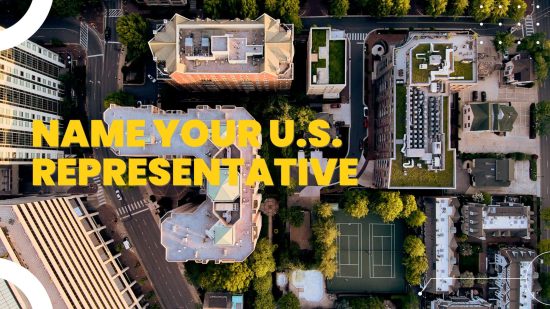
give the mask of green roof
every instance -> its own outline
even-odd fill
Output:
[[[518,115],[515,109],[511,106],[501,103],[473,103],[475,104],[470,104],[474,118],[471,127],[471,131],[485,131],[508,132],[513,129],[513,125]]]
[[[495,118],[494,122],[497,126],[494,131],[504,132],[508,132],[513,129],[513,125],[518,116],[517,112],[512,106],[501,104],[495,104],[496,108],[494,108],[494,114]]]
[[[485,131],[489,130],[489,105],[488,103],[485,103],[481,104],[471,104],[471,106],[474,118],[471,127],[471,131]]]

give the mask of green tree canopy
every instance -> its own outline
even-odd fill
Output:
[[[447,6],[447,0],[427,0],[427,14],[431,15],[435,17],[436,16],[442,15],[445,11]]]
[[[514,36],[509,32],[497,32],[493,41],[493,43],[497,51],[501,53],[505,53],[507,51],[512,47],[516,40]]]
[[[421,282],[422,275],[427,271],[428,267],[428,261],[426,256],[419,256],[415,257],[407,257],[404,259],[405,271],[405,278],[408,283],[412,285],[419,285]]]
[[[466,12],[469,2],[468,0],[451,0],[448,5],[448,13],[453,16],[463,16]]]
[[[548,135],[550,132],[550,101],[540,101],[536,106],[536,120],[535,122],[537,131],[542,135]],[[542,217],[546,222],[550,221],[550,214],[547,214],[547,210],[543,209],[541,212]]]
[[[550,222],[550,208],[545,207],[540,210],[540,218],[547,224],[549,224]]]
[[[294,114],[295,123],[296,131],[299,132],[307,132],[309,123],[315,119],[316,113],[309,107],[300,107],[295,109]]]
[[[275,247],[271,244],[267,238],[261,238],[257,243],[256,248],[251,256],[250,261],[250,268],[255,272],[256,277],[262,277],[267,275],[275,271],[276,266],[275,261],[273,254]]]
[[[475,280],[477,284],[483,285],[488,283],[488,278],[486,273],[478,273]]]
[[[116,92],[110,93],[104,100],[104,107],[108,109],[111,104],[115,104],[121,106],[135,106],[136,102],[134,96],[128,93],[122,91],[118,91]]]
[[[257,17],[258,13],[257,5],[256,0],[240,0],[241,13],[242,18],[247,18],[254,19]]]
[[[236,263],[219,265],[208,265],[207,269],[200,277],[198,281],[200,287],[207,290],[220,291],[222,290],[235,293],[247,290],[251,281],[254,277],[254,273],[249,267],[247,262],[240,262]]]
[[[473,253],[473,248],[471,244],[469,243],[464,242],[459,244],[459,252],[461,256],[471,256]]]
[[[369,209],[368,210],[369,200],[366,191],[362,190],[349,190],[345,191],[343,204],[344,208],[348,214],[355,218],[362,218],[368,215]]]
[[[469,271],[464,271],[466,272],[461,273],[459,280],[463,288],[472,288],[474,285],[474,275],[473,273]]]
[[[410,235],[405,238],[403,246],[404,251],[406,256],[415,257],[420,257],[425,256],[426,252],[426,248],[422,240],[418,237],[411,235]]]
[[[399,16],[406,15],[409,13],[411,7],[410,4],[410,0],[394,0],[394,4],[392,7],[392,14]]]
[[[392,222],[400,215],[403,210],[403,203],[400,197],[399,192],[395,191],[384,191],[379,194],[374,207],[374,211],[380,216],[385,223]]]
[[[547,78],[549,66],[548,63],[550,60],[550,41],[546,39],[545,33],[536,33],[529,36],[524,37],[521,42],[517,47],[518,50],[528,52],[534,60],[535,64],[535,74],[537,77],[537,81],[542,82]]]
[[[279,308],[292,309],[300,309],[300,305],[298,297],[292,292],[290,290],[289,292],[280,298],[277,303]]]
[[[508,17],[516,21],[519,21],[524,17],[526,12],[527,6],[526,2],[523,0],[511,0],[510,3],[508,11]]]
[[[407,225],[412,228],[417,228],[422,226],[426,220],[427,218],[425,214],[420,210],[416,210],[411,213],[411,214],[406,220]]]
[[[411,214],[413,212],[418,209],[417,208],[417,204],[414,195],[412,195],[408,194],[408,195],[403,196],[402,201],[403,199],[403,210],[400,216],[402,218],[408,218]]]
[[[326,247],[334,243],[339,234],[338,228],[337,227],[333,220],[327,220],[325,221],[317,222],[313,225],[312,230],[316,237],[316,241]]]
[[[349,298],[348,301],[350,307],[354,309],[383,309],[385,308],[383,302],[380,298],[372,296],[368,297],[359,297]]]
[[[369,0],[369,8],[372,12],[372,15],[379,17],[384,17],[390,15],[392,11],[393,7],[393,0]]]
[[[145,54],[148,49],[147,39],[146,35],[147,31],[147,23],[143,17],[136,13],[132,13],[118,18],[116,29],[120,42],[127,47],[127,55],[129,59],[133,59],[142,55]]]
[[[470,3],[470,13],[474,18],[477,21],[483,21],[490,18],[493,11],[494,0],[472,0]]]
[[[303,224],[304,220],[304,213],[300,207],[298,206],[290,206],[292,207],[285,208],[281,208],[279,212],[280,217],[281,216],[282,221],[288,221],[291,225],[295,227],[299,227]]]
[[[316,204],[315,211],[316,215],[323,219],[328,219],[333,217],[333,211],[331,205],[328,203],[325,202],[317,205]]]
[[[331,0],[330,5],[330,14],[337,17],[341,17],[347,15],[347,12],[349,8],[349,0]]]
[[[252,283],[254,291],[258,294],[271,294],[272,292],[272,279],[271,275],[265,275],[263,276],[254,278],[253,282]]]
[[[271,293],[261,294],[257,294],[254,301],[254,308],[261,309],[275,309],[276,307],[274,298],[272,293],[270,292]]]

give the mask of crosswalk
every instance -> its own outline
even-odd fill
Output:
[[[347,33],[346,35],[348,38],[349,39],[353,41],[364,41],[367,35],[367,33]]]
[[[143,211],[147,211],[149,209],[145,201],[143,200],[139,200],[141,201],[136,202],[123,206],[119,207],[116,211],[118,215],[122,218],[128,217],[128,216],[143,212]]]
[[[123,16],[123,10],[121,9],[109,9],[108,13],[108,17],[113,18],[115,18]]]
[[[80,44],[87,52],[88,46],[88,37],[89,29],[87,24],[83,22],[81,22],[80,25]]]
[[[97,176],[93,178],[94,183],[97,185],[97,191],[95,195],[97,199],[99,205],[97,206],[101,206],[106,205],[105,191],[102,185],[100,176]]]
[[[529,16],[526,16],[524,21],[525,27],[525,35],[527,36],[531,35],[535,33],[534,25],[532,16],[531,15],[527,15]]]

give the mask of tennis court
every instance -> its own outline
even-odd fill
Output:
[[[404,291],[405,286],[402,262],[403,223],[399,221],[388,224],[383,223],[377,215],[370,215],[362,219],[353,218],[342,211],[337,211],[334,216],[340,234],[337,239],[338,252],[337,256],[338,266],[336,277],[326,283],[331,292],[400,292]]]

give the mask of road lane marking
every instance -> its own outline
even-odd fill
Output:
[[[89,58],[99,57],[103,57],[105,55],[103,54],[96,54],[87,56]]]

